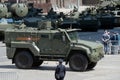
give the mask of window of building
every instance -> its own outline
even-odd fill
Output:
[[[46,0],[46,3],[49,3],[50,1],[51,0]]]
[[[46,3],[46,0],[39,0],[41,4],[42,3]]]

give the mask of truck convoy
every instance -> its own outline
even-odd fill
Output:
[[[78,36],[79,30],[77,29],[59,29],[61,28],[53,29],[51,26],[51,21],[46,21],[46,20],[39,23],[39,27],[35,28],[27,27],[25,25],[21,25],[13,28],[7,29],[5,32],[5,42],[7,49],[7,57],[12,60],[12,63],[15,63],[16,66],[21,69],[29,69],[33,67],[37,67],[41,65],[43,62],[44,61],[56,61],[61,58],[62,59],[64,60],[67,65],[69,62],[70,69],[74,71],[85,71],[85,70],[94,68],[99,60],[104,57],[104,53],[103,46],[101,43],[93,42],[82,40],[80,40],[79,35]]]

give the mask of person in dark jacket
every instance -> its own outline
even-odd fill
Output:
[[[64,65],[63,64],[62,65],[63,61],[62,59],[59,59],[59,63],[56,68],[55,71],[55,79],[58,80],[64,80],[65,75],[66,73],[66,69]]]
[[[102,36],[102,41],[104,46],[104,50],[105,54],[110,54],[111,52],[111,45],[110,47],[111,43],[110,38],[110,34],[106,29],[104,33]]]

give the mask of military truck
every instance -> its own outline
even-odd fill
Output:
[[[51,22],[49,21],[44,21],[39,23],[40,24],[39,28],[34,28],[26,27],[22,25],[20,27],[8,29],[5,32],[5,42],[7,49],[7,55],[8,59],[12,59],[12,63],[15,63],[16,66],[21,69],[29,69],[33,67],[37,67],[41,65],[43,62],[44,61],[56,61],[59,59],[63,59],[67,65],[69,63],[70,68],[74,71],[85,71],[85,70],[94,68],[99,60],[104,57],[103,46],[101,43],[92,42],[88,41],[80,40],[79,35],[79,30],[77,29],[59,29],[61,28],[56,29],[52,29],[50,28]]]

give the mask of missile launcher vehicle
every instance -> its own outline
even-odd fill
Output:
[[[0,35],[1,39],[0,40],[4,40],[4,31],[8,28],[13,28],[15,24],[18,24],[23,23],[23,19],[22,21],[23,17],[25,17],[27,15],[28,11],[28,7],[24,4],[22,3],[8,4],[5,5],[5,3],[3,4],[4,3],[0,3]]]
[[[11,13],[12,11],[12,17],[23,17],[21,18],[25,17],[28,13],[28,8],[25,4],[21,3],[14,3],[16,4],[12,4],[10,10]]]

